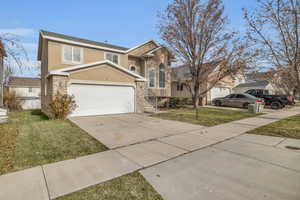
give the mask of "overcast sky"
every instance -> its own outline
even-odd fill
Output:
[[[41,0],[12,0],[1,2],[0,23],[0,34],[7,33],[12,33],[19,36],[28,53],[30,59],[29,64],[33,67],[18,74],[24,76],[37,76],[39,73],[39,69],[33,69],[36,64],[38,35],[38,31],[42,29],[50,31],[98,41],[102,42],[107,41],[110,43],[127,47],[132,47],[150,39],[154,39],[161,42],[156,25],[157,25],[157,13],[164,10],[167,5],[172,0],[107,0],[109,1],[101,0],[53,0],[49,1]],[[241,11],[242,7],[251,9],[255,4],[255,0],[224,0],[226,14],[229,16],[232,30],[243,32],[245,29]]]

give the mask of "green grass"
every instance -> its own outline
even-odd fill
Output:
[[[55,199],[58,200],[163,200],[162,198],[144,178],[137,172],[135,172],[130,174],[114,179],[110,181],[99,184],[65,196]]]
[[[296,116],[295,116],[275,122],[265,126],[263,126],[259,128],[249,132],[251,134],[263,135],[279,137],[285,137],[289,138],[300,139],[300,115]]]
[[[254,117],[261,114],[255,114],[243,111],[229,110],[224,109],[206,108],[199,108],[199,116],[197,120],[196,117],[196,113],[195,109],[187,108],[184,108],[180,109],[175,109],[171,110],[166,113],[162,113],[151,115],[154,117],[156,117],[164,119],[180,121],[185,122],[202,125],[205,126],[214,126],[220,124],[229,122],[246,118],[250,117]]]
[[[0,174],[11,172],[44,164],[78,157],[107,150],[107,148],[96,140],[83,131],[78,127],[67,120],[63,121],[55,120],[50,120],[38,110],[24,111],[13,112],[9,114],[10,121],[4,124],[0,124]]]

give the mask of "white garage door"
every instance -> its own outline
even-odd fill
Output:
[[[231,92],[229,88],[212,88],[211,93],[211,100],[216,99],[214,98],[224,97],[230,94]]]
[[[114,114],[129,113],[134,112],[135,108],[134,104],[135,100],[135,92],[133,87],[127,86],[119,86],[97,85],[72,84],[69,88],[69,94],[75,96],[75,100],[78,107],[76,109],[71,116],[80,116],[99,115]]]

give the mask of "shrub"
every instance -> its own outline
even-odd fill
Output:
[[[181,98],[173,97],[171,98],[166,102],[165,103],[166,108],[168,105],[171,108],[177,108],[181,107],[185,105],[191,105],[192,103],[191,99],[187,98]]]
[[[76,108],[77,106],[74,99],[74,96],[72,96],[65,94],[64,95],[59,93],[50,101],[49,106],[49,111],[51,114],[51,118],[56,119],[62,120],[66,119],[68,115],[72,113]]]
[[[17,95],[15,91],[9,91],[9,90],[4,92],[3,101],[5,107],[10,110],[22,110],[22,105],[23,101],[19,98],[18,99]]]

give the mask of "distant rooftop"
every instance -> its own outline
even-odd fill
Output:
[[[269,83],[269,81],[264,80],[262,81],[258,81],[246,83],[240,84],[237,86],[236,87],[236,88],[251,87],[264,87],[268,85]]]
[[[13,76],[9,78],[8,85],[10,87],[39,87],[41,86],[41,82],[40,78],[21,77],[15,77]]]

